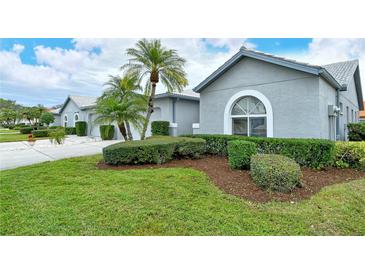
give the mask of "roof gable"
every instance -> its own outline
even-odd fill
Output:
[[[300,62],[293,60],[268,54],[261,52],[250,50],[242,46],[239,51],[220,67],[209,76],[192,90],[198,93],[218,78],[229,69],[239,62],[242,58],[247,57],[282,66],[286,67],[311,74],[323,77],[330,85],[339,90],[341,87],[340,83],[323,67],[306,63]]]
[[[96,105],[97,97],[89,96],[80,96],[70,95],[66,98],[65,102],[62,107],[59,111],[59,113],[63,113],[62,112],[69,102],[71,100],[75,103],[77,107],[81,110],[93,107]]]

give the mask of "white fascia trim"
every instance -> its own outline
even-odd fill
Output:
[[[242,90],[233,95],[228,101],[225,107],[224,114],[224,134],[232,135],[232,130],[231,111],[234,104],[237,100],[245,96],[251,96],[255,97],[261,101],[264,105],[266,109],[267,125],[267,137],[273,137],[273,113],[271,104],[267,97],[262,94],[261,92],[254,90]]]

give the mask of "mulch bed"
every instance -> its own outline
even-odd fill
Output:
[[[195,160],[188,159],[174,160],[161,165],[150,164],[146,165],[135,165],[113,166],[101,162],[97,164],[98,168],[103,169],[125,170],[132,169],[164,168],[175,167],[182,167],[193,168],[205,172],[211,179],[215,185],[225,192],[237,196],[256,202],[267,202],[272,200],[283,201],[296,201],[308,198],[319,191],[322,188],[329,185],[340,183],[361,178],[365,178],[365,172],[352,169],[343,169],[329,168],[325,170],[317,170],[306,168],[302,168],[303,176],[302,181],[305,186],[296,189],[290,193],[269,192],[256,186],[252,180],[249,171],[237,170],[232,170],[228,164],[227,158],[216,156],[207,156],[203,158]]]

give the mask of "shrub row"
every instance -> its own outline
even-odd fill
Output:
[[[40,130],[32,130],[32,132],[31,132],[34,138],[35,137],[48,137],[49,135],[49,131],[51,131],[46,129],[42,129]]]
[[[151,138],[141,141],[133,141],[114,144],[103,148],[103,153],[104,159],[107,164],[117,165],[130,164],[140,164],[151,163],[160,164],[168,161],[174,158],[187,157],[198,157],[205,152],[205,141],[202,139],[198,139],[174,137],[158,137],[156,138]]]
[[[249,137],[233,135],[219,135],[199,134],[197,135],[185,135],[188,137],[201,138],[206,140],[206,148],[208,153],[226,156],[228,155],[227,148],[228,142],[232,140],[243,140],[252,142],[256,144],[258,153],[271,154],[279,154],[293,158],[299,165],[315,168],[320,168],[332,165],[334,153],[334,146],[335,142],[327,140],[316,139],[274,138],[253,137]]]
[[[33,128],[34,127],[23,127],[19,129],[20,133],[23,134],[30,134],[32,132]]]
[[[104,140],[112,140],[114,136],[114,131],[115,133],[114,126],[112,125],[101,125],[100,127],[100,131],[101,139]]]
[[[169,126],[170,122],[168,121],[153,121],[151,124],[151,130],[152,136],[168,136],[169,134]]]
[[[65,134],[68,135],[76,135],[76,128],[74,127],[66,127],[65,130]]]
[[[365,171],[365,142],[336,142],[335,147],[335,163],[336,167],[341,168],[355,168],[360,169]]]
[[[257,154],[257,148],[255,143],[247,141],[239,140],[228,141],[228,160],[231,167],[235,169],[249,169],[250,167],[250,162],[251,156]]]
[[[348,137],[350,141],[365,141],[365,123],[351,123],[347,125],[348,129]]]
[[[76,131],[76,135],[79,136],[86,136],[87,134],[87,122],[83,121],[78,121],[75,123]]]
[[[300,181],[302,174],[299,166],[294,160],[282,155],[268,154],[258,154],[252,156],[251,161],[251,175],[255,183],[259,186],[267,189],[273,191],[288,192],[294,189],[298,185],[300,185]]]

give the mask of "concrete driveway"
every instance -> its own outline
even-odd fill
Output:
[[[10,169],[42,162],[74,157],[98,154],[102,152],[102,148],[114,143],[121,142],[118,140],[102,141],[87,137],[68,136],[65,140],[65,144],[59,145],[51,144],[49,140],[37,140],[32,147],[27,141],[21,142],[10,142],[0,143],[0,170]]]

